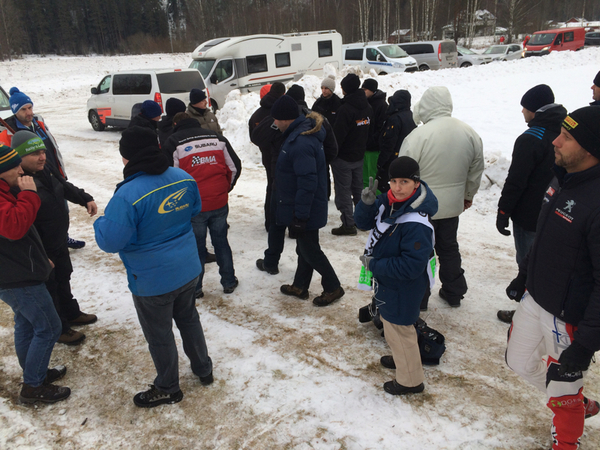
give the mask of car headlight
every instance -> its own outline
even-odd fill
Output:
[[[547,46],[541,49],[543,50],[540,51],[545,51],[550,50],[551,46]]]
[[[393,63],[393,67],[396,68],[404,68],[404,65],[400,63]]]

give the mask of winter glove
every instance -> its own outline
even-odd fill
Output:
[[[560,364],[559,375],[571,374],[587,370],[590,364],[592,358],[595,352],[588,349],[577,342],[573,341],[570,346],[561,353],[558,361]]]
[[[366,271],[369,271],[369,265],[370,261],[374,258],[372,256],[362,255],[359,258],[364,266]]]
[[[289,226],[290,230],[296,233],[303,233],[306,229],[306,225],[307,221],[301,220],[294,216],[291,225]]]
[[[361,195],[361,199],[364,204],[369,206],[375,203],[377,195],[378,180],[373,181],[373,177],[369,177],[369,187],[363,189]]]
[[[519,272],[518,276],[512,281],[506,289],[506,293],[509,298],[518,302],[520,302],[526,290],[526,279],[527,277],[525,273]]]
[[[506,236],[510,236],[511,234],[510,230],[507,229],[509,225],[509,218],[508,214],[507,214],[501,210],[498,210],[496,224],[497,229],[502,235]]]

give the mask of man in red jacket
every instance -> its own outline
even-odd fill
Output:
[[[0,145],[0,298],[11,307],[14,313],[15,329],[15,348],[19,363],[23,370],[24,383],[18,399],[25,403],[34,403],[38,401],[53,403],[67,398],[70,394],[70,388],[57,386],[51,384],[66,374],[66,367],[58,366],[52,369],[48,369],[49,360],[54,346],[61,332],[61,323],[50,296],[44,284],[52,269],[51,263],[47,257],[40,238],[33,224],[41,203],[32,177],[24,176],[20,165],[21,159],[15,150],[8,146]],[[11,188],[19,191],[16,196],[11,193]]]

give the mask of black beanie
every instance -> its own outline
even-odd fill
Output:
[[[390,165],[389,170],[389,179],[398,178],[405,178],[410,179],[416,182],[420,181],[420,172],[418,163],[410,157],[406,156],[400,156],[393,161]]]
[[[372,92],[376,92],[378,88],[378,81],[373,78],[368,78],[363,82],[362,87],[363,89],[367,89]]]
[[[119,144],[119,151],[122,157],[130,161],[139,151],[149,149],[155,147],[151,150],[159,150],[159,146],[157,134],[148,127],[132,126],[123,131]]]
[[[288,95],[284,95],[276,100],[271,109],[271,115],[274,119],[279,120],[294,120],[300,116],[298,104],[292,97]]]
[[[521,100],[521,106],[530,111],[535,112],[542,107],[548,104],[554,103],[555,99],[554,95],[550,87],[544,84],[540,84],[532,88],[525,93]]]
[[[595,86],[600,87],[600,71],[599,71],[593,81],[594,85],[597,85]]]
[[[162,109],[160,105],[156,102],[151,100],[147,100],[142,103],[140,113],[147,118],[152,119],[162,116]]]
[[[564,120],[562,125],[584,149],[595,157],[600,159],[600,106],[588,106],[576,110],[568,115]]]
[[[305,98],[305,92],[303,88],[301,86],[294,84],[288,90],[286,94],[293,98],[297,103],[300,102],[304,102]]]
[[[274,94],[276,98],[278,98],[285,94],[285,86],[283,83],[279,82],[274,82],[271,87],[269,93],[270,93]]]
[[[168,117],[174,117],[177,113],[186,111],[186,106],[184,102],[177,98],[172,97],[167,100],[165,110]]]
[[[355,92],[359,89],[360,85],[360,81],[359,77],[355,74],[348,74],[342,80],[340,84],[343,90],[346,94],[350,94]]]
[[[194,105],[206,99],[207,98],[205,92],[199,89],[195,88],[191,90],[190,95],[190,104]]]

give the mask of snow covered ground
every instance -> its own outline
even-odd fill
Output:
[[[591,81],[600,68],[600,48],[584,50],[470,68],[379,76],[379,87],[390,95],[397,89],[409,89],[415,103],[429,86],[447,85],[454,99],[454,116],[470,124],[483,138],[487,169],[473,207],[461,216],[459,238],[469,289],[460,309],[450,309],[435,293],[423,318],[446,336],[447,350],[440,365],[426,368],[426,393],[405,398],[390,397],[381,387],[394,373],[381,367],[378,359],[389,351],[374,326],[357,322],[357,309],[369,302],[369,294],[356,289],[366,232],[354,237],[334,237],[329,231],[340,223],[332,200],[328,225],[321,231],[321,242],[347,292],[341,300],[326,308],[315,308],[311,302],[287,298],[279,293],[279,285],[292,282],[296,259],[294,242],[288,239],[278,275],[272,276],[256,270],[255,263],[266,246],[262,207],[266,181],[258,149],[248,141],[247,120],[259,103],[258,95],[232,93],[218,116],[227,136],[243,161],[243,173],[230,198],[230,234],[239,288],[232,295],[223,295],[215,265],[208,265],[203,299],[197,303],[214,366],[215,384],[201,387],[180,350],[181,386],[186,398],[180,403],[144,411],[134,406],[132,396],[153,381],[154,369],[136,317],[122,264],[116,255],[106,255],[95,246],[91,220],[80,207],[72,207],[71,236],[88,241],[85,249],[73,251],[73,289],[84,311],[99,314],[98,322],[83,329],[88,340],[75,349],[57,344],[51,362],[66,364],[69,371],[62,383],[73,388],[69,400],[50,406],[27,407],[17,402],[21,372],[14,352],[11,310],[0,301],[0,448],[104,448],[289,449],[548,449],[551,413],[545,406],[545,397],[512,373],[503,363],[507,326],[496,319],[496,310],[515,307],[503,291],[516,272],[512,237],[501,236],[495,229],[495,209],[516,137],[526,129],[519,102],[526,89],[546,82],[569,112],[591,102]],[[0,66],[0,83],[6,90],[15,85],[34,99],[34,111],[44,116],[61,147],[71,181],[93,195],[102,212],[123,172],[118,150],[119,130],[94,132],[87,121],[86,100],[103,75],[113,70],[150,67],[187,67],[190,54],[107,57],[49,57],[4,61]],[[581,449],[600,449],[600,418],[588,420]],[[594,364],[585,383],[588,397],[600,397],[600,369]],[[298,82],[305,87],[309,106],[320,93],[320,79],[309,77]],[[322,291],[318,275],[310,288],[314,297]]]

